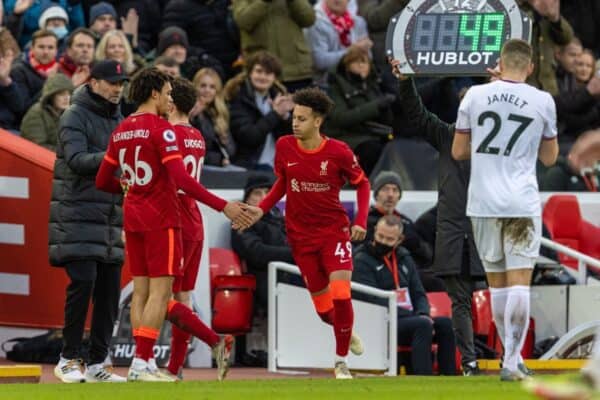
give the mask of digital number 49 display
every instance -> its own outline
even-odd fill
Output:
[[[499,57],[502,46],[507,39],[516,37],[529,41],[531,33],[531,22],[527,15],[521,12],[514,0],[487,0],[472,1],[440,0],[412,0],[405,8],[390,21],[386,42],[386,54],[401,61],[400,72],[410,75],[486,75],[486,68],[495,66]]]

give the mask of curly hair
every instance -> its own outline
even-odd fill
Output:
[[[293,95],[293,102],[297,105],[308,107],[312,109],[314,113],[323,116],[327,115],[333,107],[334,103],[322,89],[314,87],[297,90]]]
[[[161,92],[165,84],[171,82],[171,78],[166,74],[160,71],[156,67],[145,68],[136,73],[131,80],[129,90],[129,99],[136,104],[144,104],[151,96],[153,90]]]

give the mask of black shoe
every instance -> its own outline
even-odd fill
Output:
[[[463,376],[475,376],[482,375],[482,372],[479,367],[477,362],[473,362],[475,363],[466,364],[462,366],[463,374]]]

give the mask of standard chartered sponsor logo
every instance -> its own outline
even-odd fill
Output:
[[[299,181],[295,179],[291,179],[291,186],[292,192],[325,192],[331,190],[329,183],[311,182]]]

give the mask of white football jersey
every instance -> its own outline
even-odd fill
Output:
[[[471,87],[460,104],[456,125],[456,134],[471,134],[471,172],[468,192],[467,215],[478,217],[525,217],[541,215],[541,204],[536,176],[536,164],[541,140],[555,138],[557,134],[556,121],[556,109],[554,101],[550,94],[527,84],[503,80],[498,80],[493,82]]]

